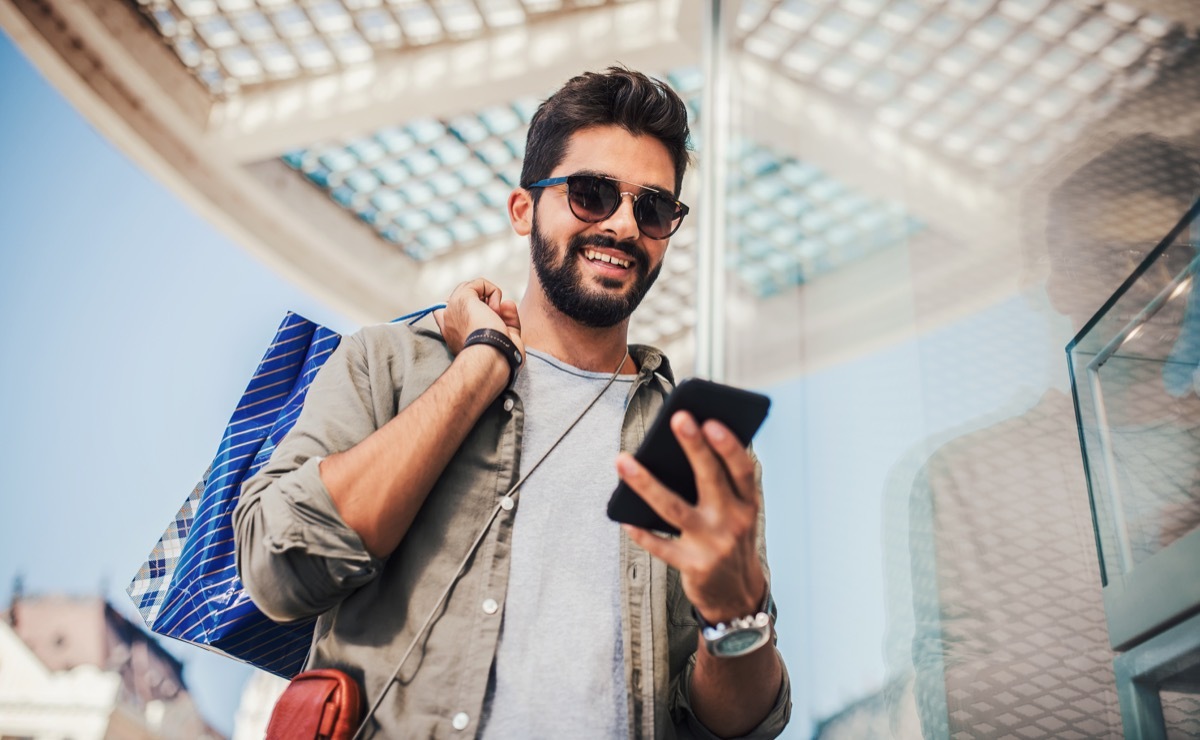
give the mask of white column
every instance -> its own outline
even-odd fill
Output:
[[[696,375],[718,381],[725,376],[724,354],[725,238],[727,145],[730,133],[730,99],[728,81],[727,21],[723,0],[707,0],[703,34],[703,62],[705,85],[701,108],[702,130],[699,173],[701,177],[697,258]]]

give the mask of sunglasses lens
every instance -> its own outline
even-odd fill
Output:
[[[677,229],[683,214],[679,204],[670,198],[652,193],[647,193],[637,200],[635,211],[635,218],[639,228],[644,234],[652,238],[661,239],[668,237]]]
[[[581,220],[592,223],[603,221],[615,213],[620,203],[621,194],[617,183],[606,178],[588,175],[574,175],[567,178],[569,204],[574,215]],[[672,198],[652,192],[647,192],[637,198],[634,205],[634,217],[640,231],[651,238],[664,239],[670,236],[678,227],[684,213],[680,204]]]
[[[619,193],[615,184],[608,180],[593,176],[580,175],[568,177],[568,198],[573,213],[583,221],[596,222],[606,219],[615,211],[619,200]]]

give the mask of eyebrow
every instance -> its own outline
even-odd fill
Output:
[[[665,187],[655,184],[644,184],[625,181],[609,173],[601,171],[589,169],[582,169],[570,174],[577,175],[588,175],[606,178],[629,184],[635,185],[643,189],[652,190],[665,195],[675,198],[672,188]]]

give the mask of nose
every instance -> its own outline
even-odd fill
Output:
[[[627,192],[620,192],[619,197],[621,202],[614,213],[601,223],[602,228],[611,234],[618,241],[634,240],[640,236],[640,231],[637,226],[634,214],[634,205],[635,197],[633,193]]]

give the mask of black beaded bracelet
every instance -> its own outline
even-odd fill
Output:
[[[523,361],[523,356],[509,337],[504,333],[495,329],[483,328],[473,332],[465,339],[464,348],[477,344],[485,344],[493,347],[500,351],[507,361],[510,368],[510,375],[507,387],[511,388],[515,379],[517,372]]]

